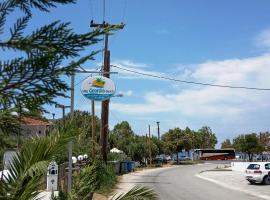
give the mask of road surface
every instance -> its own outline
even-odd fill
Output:
[[[204,164],[202,165],[183,165],[171,168],[168,168],[160,170],[149,170],[149,172],[137,173],[132,174],[129,178],[124,178],[121,184],[131,185],[135,185],[139,184],[146,185],[151,187],[158,193],[161,200],[259,200],[260,198],[253,196],[247,194],[242,192],[228,189],[222,187],[214,183],[203,180],[194,175],[198,173],[202,170],[213,169],[217,164]]]

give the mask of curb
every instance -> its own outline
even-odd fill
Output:
[[[246,193],[246,194],[261,198],[266,200],[270,200],[270,197],[266,195],[261,195],[257,193],[252,192],[248,190],[234,187],[224,183],[218,181],[210,178],[204,177],[199,174],[194,175],[199,178],[216,184],[228,189],[242,192]],[[203,171],[199,172],[201,173],[205,172]]]
[[[208,170],[203,170],[198,173],[200,174],[204,172],[215,171],[213,172],[222,171],[232,171],[232,169],[212,169]]]

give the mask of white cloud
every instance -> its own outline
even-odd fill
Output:
[[[131,90],[127,90],[129,91],[120,91],[119,94],[123,94],[124,97],[129,97],[133,95],[133,91]]]
[[[240,89],[235,89],[201,86],[202,87],[196,86],[180,90],[177,94],[152,92],[145,94],[143,103],[131,104],[126,104],[112,103],[111,108],[119,112],[139,115],[138,114],[146,115],[145,114],[168,112],[166,113],[180,113],[191,116],[194,115],[213,117],[226,117],[234,120],[249,113],[257,112],[258,113],[270,109],[270,91],[251,91]],[[269,77],[270,71],[270,56],[269,54],[256,57],[243,59],[231,59],[220,61],[210,61],[197,65],[196,69],[191,74],[189,71],[189,78],[199,81],[209,82],[215,84],[219,84],[239,86],[270,88],[270,81]]]
[[[112,67],[112,70],[110,71],[114,71],[119,73],[119,76],[116,76],[116,78],[129,79],[142,79],[153,80],[157,80],[157,78],[147,76],[138,74],[131,72],[132,71],[135,71],[144,74],[149,74],[159,76],[164,76],[164,74],[160,72],[148,69],[152,66],[142,63],[137,63],[127,60],[114,60],[116,61],[112,61],[110,65],[115,66],[122,68],[123,69],[115,68],[117,67]],[[132,70],[130,71],[129,71],[127,70]]]
[[[125,60],[115,60],[111,63],[116,63],[123,66],[130,68],[146,68],[150,66],[144,63],[140,63],[136,62],[136,63],[130,60],[127,60],[123,59]]]
[[[256,37],[255,42],[257,46],[265,48],[268,50],[270,49],[270,29],[267,29],[263,31]]]

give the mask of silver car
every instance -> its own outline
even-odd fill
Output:
[[[269,185],[270,183],[270,163],[262,162],[255,162],[257,163],[253,163],[249,164],[249,165],[246,170],[246,180],[247,180],[252,184],[257,183],[261,183]]]

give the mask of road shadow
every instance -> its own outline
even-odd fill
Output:
[[[246,184],[250,186],[261,187],[267,187],[268,186],[269,188],[270,185],[268,185],[261,183],[256,183],[250,184],[252,183],[248,183]]]

